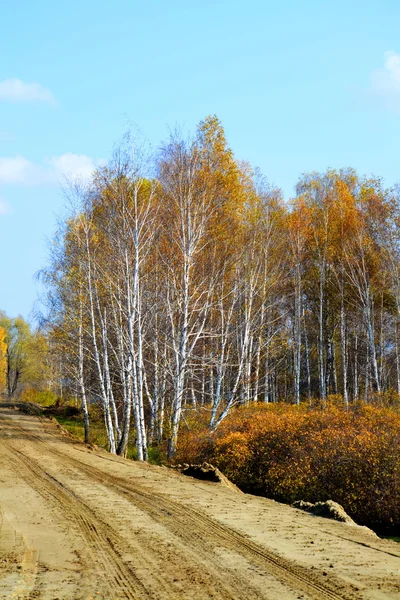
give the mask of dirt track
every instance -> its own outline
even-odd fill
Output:
[[[249,600],[263,598],[272,600],[313,599],[373,599],[400,598],[400,545],[383,541],[359,528],[319,518],[271,501],[242,494],[215,483],[200,482],[163,468],[133,463],[102,452],[95,452],[63,435],[53,422],[0,408],[0,598],[60,600],[97,599],[226,599]]]

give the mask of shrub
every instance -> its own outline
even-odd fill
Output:
[[[56,401],[56,396],[53,392],[48,390],[40,391],[32,387],[27,386],[19,395],[19,400],[22,402],[29,402],[41,405],[42,406],[49,406],[53,405]]]
[[[315,408],[280,405],[256,405],[239,408],[232,412],[212,437],[203,423],[198,422],[191,431],[182,431],[177,459],[186,456],[185,462],[201,462],[206,459],[222,470],[224,474],[245,491],[289,503],[299,500],[314,502],[331,499],[339,502],[355,521],[378,530],[400,528],[400,415],[394,408],[356,405],[347,411],[334,402],[327,402],[324,408]]]

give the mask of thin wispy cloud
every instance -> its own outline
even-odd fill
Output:
[[[375,95],[381,100],[386,107],[392,110],[400,111],[400,54],[393,51],[387,51],[384,55],[384,66],[381,68],[374,71],[371,76],[372,90]]]
[[[14,157],[0,157],[0,183],[5,184],[19,184],[23,185],[35,175],[35,168],[33,164],[22,156],[18,155]]]
[[[85,155],[69,153],[64,154],[45,160],[41,163],[35,163],[19,155],[12,157],[0,157],[0,184],[25,186],[52,185],[62,182],[65,177],[72,178],[89,179],[98,166],[102,165],[104,161],[97,159],[97,160]]]
[[[50,161],[50,163],[57,173],[63,177],[74,178],[89,179],[97,167],[101,165],[104,161],[100,160],[96,161],[92,158],[85,155],[79,155],[71,153],[66,153],[57,157],[53,157]]]
[[[11,211],[9,204],[3,199],[0,196],[0,217],[6,215],[10,213]]]
[[[13,78],[0,81],[0,100],[10,102],[29,102],[38,101],[53,104],[55,103],[55,99],[53,93],[47,88],[38,83],[26,83],[19,79]]]

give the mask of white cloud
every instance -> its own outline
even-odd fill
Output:
[[[13,102],[20,102],[41,101],[50,103],[54,103],[55,99],[51,91],[40,84],[36,83],[26,83],[19,79],[13,78],[15,79],[8,79],[0,82],[0,100],[3,100]]]
[[[59,156],[53,157],[40,163],[34,163],[19,155],[12,157],[0,157],[0,184],[28,186],[47,185],[54,185],[63,181],[65,177],[73,179],[77,178],[84,179],[89,179],[96,167],[101,165],[104,161],[94,159],[85,155],[81,155],[70,153],[66,153]]]
[[[376,70],[371,74],[372,87],[373,91],[384,103],[387,107],[396,110],[400,110],[400,54],[396,53],[393,51],[387,51],[384,55],[384,67]]]
[[[76,178],[89,179],[99,163],[99,161],[94,161],[92,158],[85,155],[79,155],[71,153],[66,153],[57,157],[53,157],[50,161],[50,163],[58,174],[68,178]]]
[[[0,158],[0,183],[7,184],[24,184],[33,177],[35,170],[35,165],[23,157],[16,155],[18,156]]]

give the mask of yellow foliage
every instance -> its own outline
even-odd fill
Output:
[[[216,465],[235,483],[245,491],[289,503],[299,500],[314,502],[332,499],[343,505],[345,509],[358,523],[381,529],[400,526],[400,412],[388,408],[356,405],[347,411],[335,404],[335,397],[331,402],[325,403],[325,408],[310,408],[305,406],[271,405],[256,405],[239,408],[231,413],[215,433],[212,447],[210,436],[205,429],[196,428],[191,432],[182,432],[177,460],[186,455],[187,442],[190,438],[191,458],[192,462],[200,462],[205,458]],[[206,458],[202,453],[204,449],[204,436],[208,438]],[[192,452],[196,449],[200,452],[196,455]]]
[[[6,383],[7,359],[6,355],[7,349],[7,333],[4,328],[0,326],[0,393],[3,393],[5,391]]]

